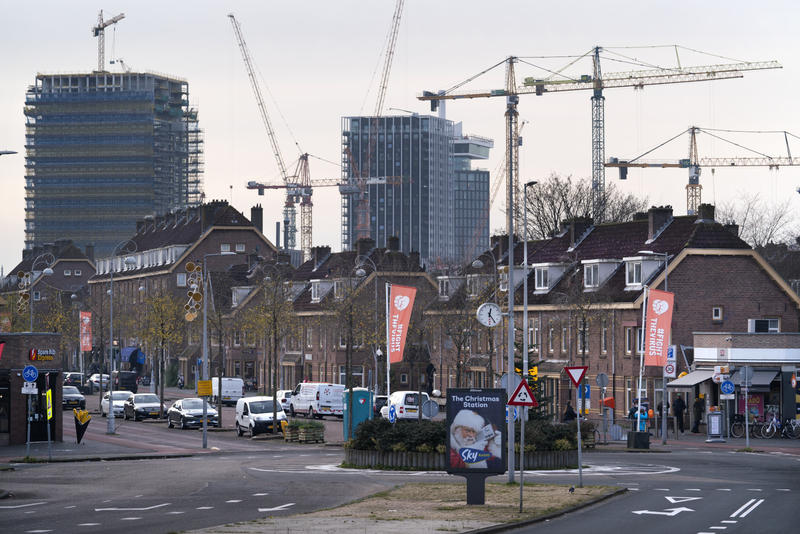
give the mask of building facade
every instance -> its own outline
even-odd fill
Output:
[[[358,238],[372,238],[378,247],[386,247],[388,237],[397,236],[403,253],[418,252],[424,264],[435,262],[451,262],[463,255],[456,237],[456,215],[463,233],[475,232],[481,221],[488,227],[488,221],[480,206],[469,210],[459,210],[456,206],[457,190],[461,191],[459,199],[477,201],[481,196],[478,191],[488,190],[488,172],[470,174],[464,160],[486,158],[491,144],[490,140],[461,135],[461,125],[440,117],[413,114],[404,116],[370,117],[342,117],[342,180],[354,187],[342,187],[342,250],[352,250]],[[366,201],[361,200],[355,177],[360,177],[365,189]],[[487,182],[484,187],[473,190],[468,184],[475,180]],[[462,175],[456,180],[456,168]],[[488,192],[481,197],[488,201]],[[460,150],[455,150],[458,141]]]
[[[198,125],[197,111],[188,106],[189,86],[185,80],[149,73],[125,73],[94,72],[82,74],[39,74],[27,92],[24,112],[26,119],[26,249],[67,237],[81,247],[94,243],[98,255],[108,255],[116,243],[133,233],[138,219],[200,204],[202,192],[202,135]]]

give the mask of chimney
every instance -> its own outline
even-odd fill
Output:
[[[87,244],[85,248],[85,253],[87,257],[90,261],[94,262],[95,248],[96,247],[92,244]]]
[[[420,253],[416,251],[411,251],[408,256],[408,266],[409,270],[413,268],[413,269],[417,269],[421,266],[420,259]]]
[[[22,259],[25,260],[32,256],[33,249],[23,249],[22,252]]]
[[[667,205],[658,207],[653,206],[648,211],[648,240],[652,240],[662,228],[666,224],[672,219],[673,211],[671,206]]]
[[[357,254],[366,256],[370,254],[368,253],[375,248],[375,240],[368,238],[360,238],[356,243],[356,248]]]
[[[275,245],[276,249],[280,249],[281,234],[280,229],[280,221],[276,221],[275,226]]]
[[[647,220],[648,218],[648,214],[644,212],[635,212],[631,218],[632,221],[636,221]]]
[[[253,225],[258,231],[263,233],[263,209],[261,205],[257,204],[251,208],[251,215],[250,220]]]
[[[590,217],[575,217],[570,223],[570,246],[574,246],[587,230],[593,226],[593,219]]]
[[[313,268],[315,269],[320,266],[323,261],[330,255],[331,250],[331,246],[315,246],[317,247],[312,247],[311,252],[312,257],[314,266]]]
[[[148,215],[144,217],[145,221],[145,229],[144,231],[146,232],[150,230],[155,230],[154,218],[153,215]]]
[[[698,218],[697,222],[714,222],[715,210],[715,206],[711,204],[700,204],[698,208]]]
[[[724,223],[723,227],[737,237],[739,236],[739,225],[733,222],[730,222],[725,224]]]
[[[142,233],[142,232],[145,227],[146,221],[144,220],[137,220],[136,223],[136,232],[137,234]]]
[[[387,238],[387,246],[388,250],[395,252],[400,250],[400,240],[398,236],[391,236]]]

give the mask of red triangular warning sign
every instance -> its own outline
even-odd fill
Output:
[[[515,406],[537,407],[538,403],[535,398],[527,383],[524,379],[517,387],[507,404]]]
[[[564,367],[564,369],[577,389],[584,375],[588,368],[588,366],[576,366],[574,367]]]

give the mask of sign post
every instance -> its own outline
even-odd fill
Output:
[[[48,447],[48,461],[52,461],[51,438],[51,424],[50,422],[53,416],[52,401],[52,390],[49,383],[49,373],[46,373],[46,420],[47,433]]]
[[[749,450],[750,445],[749,426],[749,413],[748,394],[751,383],[753,373],[753,369],[747,365],[742,368],[742,381],[741,383],[744,394],[745,418],[745,426],[746,446]]]
[[[572,382],[580,393],[582,390],[580,384],[588,368],[587,366],[577,366],[573,367],[563,367]],[[578,487],[582,489],[582,446],[580,424],[581,416],[579,412],[577,419],[577,435],[578,457],[578,464],[579,480]]]
[[[596,378],[596,383],[602,390],[601,395],[599,401],[599,405],[602,411],[603,417],[603,422],[604,444],[608,444],[607,437],[607,430],[608,426],[607,417],[607,408],[604,403],[606,393],[606,389],[608,385],[609,381],[608,375],[604,373],[599,373]]]
[[[26,416],[27,428],[26,451],[26,457],[30,457],[30,421],[31,399],[30,395],[38,393],[35,384],[35,383],[38,378],[38,369],[32,365],[26,365],[23,371],[22,375],[28,387],[23,389],[23,392],[27,394],[27,407]],[[33,393],[30,392],[32,389]]]
[[[522,380],[517,387],[508,403],[509,406],[522,406],[521,434],[520,439],[520,461],[519,465],[520,475],[520,497],[519,510],[522,514],[523,504],[524,472],[525,425],[527,417],[527,407],[538,407],[538,403],[528,385],[527,380]]]

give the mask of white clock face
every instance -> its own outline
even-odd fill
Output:
[[[477,309],[477,320],[483,325],[489,327],[493,327],[499,324],[502,318],[502,313],[500,307],[494,303],[484,303]]]

